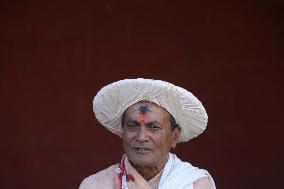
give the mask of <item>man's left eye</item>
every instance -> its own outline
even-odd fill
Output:
[[[157,130],[161,128],[159,127],[158,126],[154,124],[150,124],[149,127],[150,129],[154,129]]]
[[[128,124],[127,127],[132,128],[139,127],[137,125],[133,124]]]

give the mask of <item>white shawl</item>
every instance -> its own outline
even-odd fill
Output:
[[[213,179],[209,173],[207,171],[193,166],[189,163],[181,161],[176,155],[169,153],[169,158],[164,168],[159,185],[158,189],[193,189],[193,183],[198,180],[204,177],[209,177],[209,178],[214,186],[214,189],[216,189]]]
[[[193,189],[193,183],[198,180],[204,177],[208,177],[211,181],[214,186],[214,189],[216,189],[213,179],[207,171],[193,166],[189,163],[181,161],[176,155],[170,153],[168,160],[163,170],[159,184],[158,189]],[[118,163],[106,169],[88,177],[81,183],[79,189],[111,189],[119,187],[120,183],[116,171],[118,167]],[[126,185],[129,184],[128,188],[148,188],[150,187],[145,179],[145,182],[136,180],[135,183],[131,182]],[[130,172],[132,174],[134,173]]]

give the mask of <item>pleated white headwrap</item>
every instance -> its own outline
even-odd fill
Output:
[[[181,134],[178,142],[185,142],[196,137],[204,131],[207,125],[208,117],[204,107],[200,101],[190,92],[185,89],[164,81],[139,78],[137,79],[125,79],[109,84],[101,89],[94,98],[93,103],[93,110],[98,121],[105,127],[113,133],[121,137],[122,135],[122,117],[127,108],[140,101],[147,101],[152,102],[164,108],[175,118],[176,122],[181,128]]]

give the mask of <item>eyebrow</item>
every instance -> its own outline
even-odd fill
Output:
[[[138,121],[131,119],[127,121],[127,124],[137,124],[135,125],[140,124]]]
[[[156,121],[152,121],[146,124],[154,124],[161,125],[160,122]]]
[[[134,124],[138,125],[139,124],[140,126],[141,123],[135,120],[131,119],[127,121],[127,124]],[[154,124],[161,125],[159,121],[152,121],[147,123],[146,124],[146,125],[150,124]]]

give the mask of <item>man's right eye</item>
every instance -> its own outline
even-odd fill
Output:
[[[132,128],[134,128],[139,127],[137,125],[133,124],[128,124],[127,127]]]
[[[126,123],[126,125],[127,129],[131,129],[132,130],[137,128],[141,125],[137,122],[135,121],[130,121]]]

